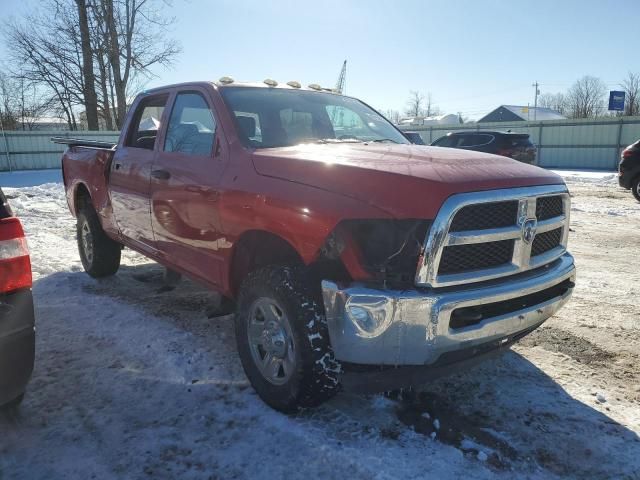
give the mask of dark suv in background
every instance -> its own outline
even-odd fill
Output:
[[[446,135],[435,140],[431,145],[433,146],[466,149],[505,156],[529,164],[534,164],[536,159],[537,149],[535,145],[530,141],[528,134],[506,132],[490,131],[463,131],[461,132],[451,132]]]
[[[32,294],[32,275],[30,257],[21,222],[13,214],[0,187],[0,409],[15,408],[22,400],[34,366],[35,347],[34,310]]]
[[[626,148],[621,154],[621,159],[619,165],[619,185],[624,188],[631,189],[634,196],[640,202],[640,139]]]

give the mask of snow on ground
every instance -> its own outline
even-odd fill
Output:
[[[617,185],[617,181],[618,177],[617,172],[613,171],[593,170],[551,170],[564,178],[566,182],[573,184],[594,184],[606,186],[612,186]]]
[[[32,254],[38,334],[36,368],[21,412],[0,418],[0,478],[58,479],[175,478],[427,478],[640,478],[640,363],[639,308],[640,274],[628,257],[636,249],[640,211],[631,195],[606,179],[588,183],[565,174],[573,196],[571,249],[576,255],[579,273],[575,296],[566,308],[505,355],[470,372],[437,381],[404,399],[342,394],[324,406],[291,417],[266,408],[249,386],[236,354],[230,317],[207,318],[210,294],[190,281],[183,281],[175,291],[160,293],[162,269],[126,249],[122,267],[116,277],[96,282],[83,273],[75,245],[74,220],[66,209],[63,187],[46,179],[38,186],[5,189],[16,212],[24,221]],[[37,185],[41,180],[31,178],[21,184]],[[0,185],[8,186],[1,174]]]

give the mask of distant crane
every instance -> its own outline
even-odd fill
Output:
[[[343,65],[338,78],[335,89],[337,93],[342,94],[346,92],[346,74],[347,60],[344,60]]]
[[[346,79],[346,72],[347,60],[344,60],[342,68],[339,75],[338,80],[336,84],[335,91],[339,94],[345,93]],[[334,107],[332,118],[334,126],[338,125],[343,126],[344,109],[339,107]]]

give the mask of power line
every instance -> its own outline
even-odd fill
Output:
[[[537,105],[538,95],[540,94],[539,85],[539,84],[536,80],[535,83],[531,85],[535,88],[534,92],[534,121],[536,121],[537,113]]]

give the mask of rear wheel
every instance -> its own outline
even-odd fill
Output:
[[[269,266],[250,273],[241,286],[235,320],[236,341],[245,373],[259,396],[274,409],[285,412],[292,412],[304,407],[315,406],[332,397],[338,390],[338,375],[341,366],[335,359],[330,345],[324,310],[305,279],[303,269],[298,267]]]
[[[102,227],[95,211],[90,204],[85,204],[77,215],[77,242],[81,261],[86,272],[91,276],[95,278],[99,278],[109,276],[115,274],[119,268],[121,257],[121,245],[107,236]]]
[[[640,201],[640,176],[638,176],[632,181],[631,185],[631,189],[633,194],[636,199],[636,200]]]

